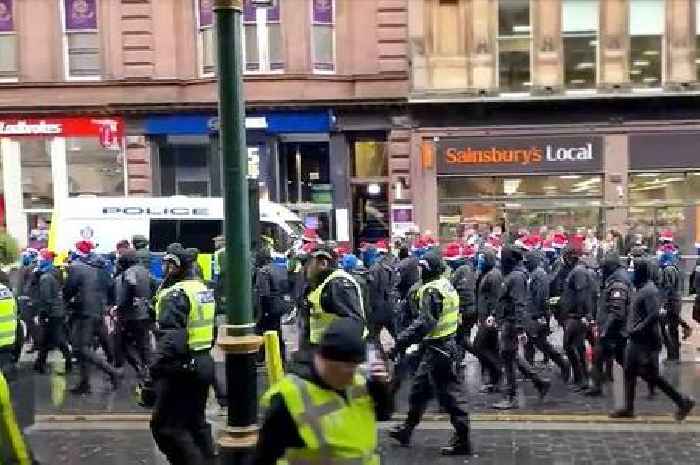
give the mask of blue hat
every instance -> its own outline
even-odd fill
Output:
[[[358,267],[358,258],[353,254],[346,254],[343,258],[341,264],[342,268],[346,271],[351,271]]]

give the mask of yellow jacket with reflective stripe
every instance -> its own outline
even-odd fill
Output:
[[[376,453],[377,441],[377,428],[373,401],[367,390],[365,379],[360,375],[356,375],[352,386],[347,389],[344,397],[334,391],[326,389],[295,375],[288,375],[267,391],[262,400],[263,407],[269,407],[270,399],[277,394],[281,395],[297,427],[298,432],[304,443],[305,447],[288,449],[283,461],[278,462],[293,465],[379,465],[379,457]]]
[[[30,465],[31,463],[29,452],[16,420],[11,402],[9,387],[2,373],[0,373],[0,464],[5,465],[5,464]]]
[[[417,294],[419,301],[419,305],[426,290],[430,289],[434,289],[439,292],[442,298],[442,311],[436,326],[426,337],[426,339],[437,339],[447,337],[456,333],[460,322],[459,305],[459,295],[449,281],[443,277],[423,285],[419,290]]]
[[[343,270],[336,270],[329,275],[317,288],[310,292],[307,298],[311,306],[310,313],[310,342],[313,344],[318,344],[329,325],[339,316],[332,313],[325,312],[321,304],[321,299],[322,293],[326,285],[332,280],[338,278],[343,278],[353,283],[358,292],[359,302],[363,319],[365,318],[365,310],[363,306],[362,293],[360,286],[352,276]]]
[[[17,325],[17,305],[11,290],[5,286],[0,284],[0,348],[9,347],[15,344]]]
[[[189,317],[187,323],[188,341],[188,346],[191,351],[197,351],[209,349],[213,346],[214,335],[215,303],[213,291],[207,288],[205,284],[197,279],[180,281],[165,290],[160,292],[158,298],[156,305],[159,315],[162,311],[162,307],[163,297],[175,290],[181,290],[187,295],[190,305]]]

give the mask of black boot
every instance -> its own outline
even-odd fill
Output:
[[[540,399],[541,400],[543,400],[547,394],[550,389],[551,385],[551,382],[547,380],[542,380],[542,381],[538,383],[536,387],[538,391]]]
[[[571,375],[571,367],[569,363],[565,360],[562,360],[562,364],[560,366],[560,374],[561,378],[564,383],[568,383],[570,379]]]
[[[514,396],[506,396],[503,400],[493,404],[492,407],[499,410],[509,410],[518,408],[518,403]]]
[[[69,390],[70,393],[76,395],[80,395],[87,394],[91,393],[91,388],[90,384],[86,381],[85,382],[81,382],[77,385]]]
[[[623,408],[614,411],[609,414],[609,418],[616,419],[631,419],[635,418],[635,416],[634,411],[627,408]]]
[[[694,399],[688,397],[685,400],[684,405],[680,407],[674,416],[677,421],[683,421],[693,409],[696,403]]]
[[[471,455],[472,451],[471,444],[468,436],[460,438],[456,434],[451,440],[449,445],[441,448],[441,454],[448,456],[467,455]]]
[[[388,434],[392,438],[398,441],[401,446],[408,447],[410,443],[412,432],[412,428],[405,425],[398,425],[391,429]]]

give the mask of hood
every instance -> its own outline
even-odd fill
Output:
[[[541,265],[542,259],[541,253],[537,250],[530,250],[525,255],[525,266],[528,272],[533,272],[537,267]]]
[[[650,261],[644,258],[634,259],[634,263],[633,282],[636,288],[640,288],[649,281],[653,279],[653,272]]]
[[[616,251],[611,251],[606,254],[603,259],[601,263],[600,267],[602,274],[604,280],[610,276],[617,270],[622,267],[622,263],[619,255]]]
[[[513,271],[522,261],[522,254],[517,250],[509,246],[502,248],[501,255],[501,267],[504,275],[506,275]]]
[[[496,255],[494,251],[490,249],[485,249],[480,252],[480,254],[483,258],[481,260],[477,260],[481,263],[479,267],[482,273],[486,273],[491,270],[496,266],[497,259]]]

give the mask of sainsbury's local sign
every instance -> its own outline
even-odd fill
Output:
[[[602,136],[586,136],[544,137],[522,137],[502,138],[480,137],[441,138],[437,144],[437,166],[438,174],[525,173],[550,172],[594,172],[602,170]]]

